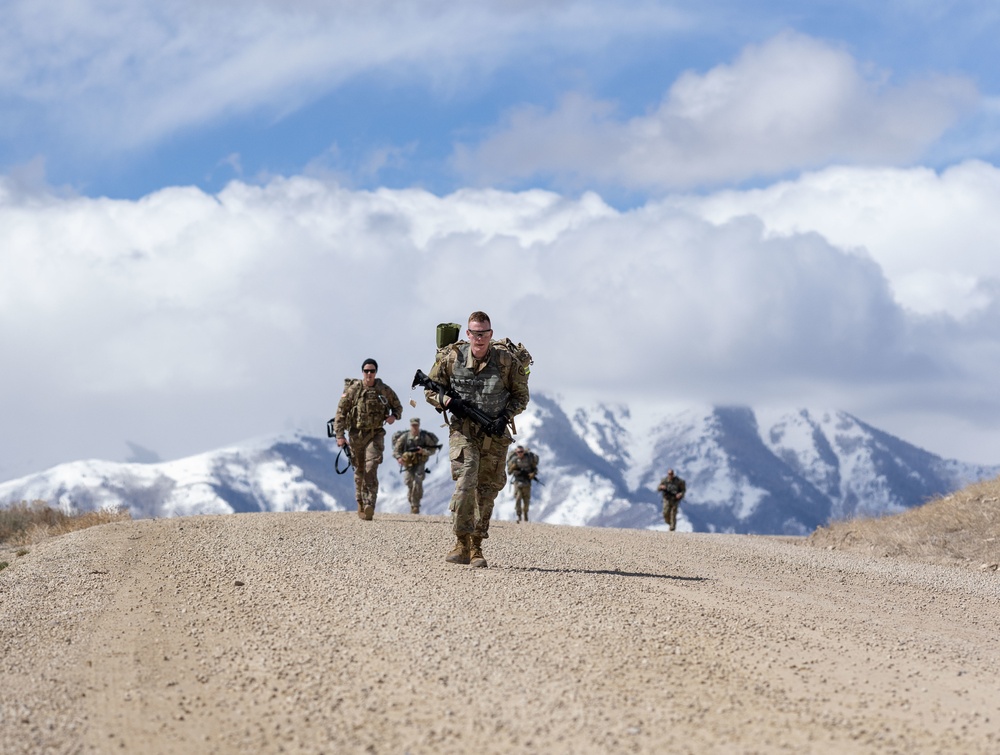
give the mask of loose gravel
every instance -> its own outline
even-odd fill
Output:
[[[488,570],[452,565],[442,559],[454,541],[447,521],[439,517],[379,514],[369,523],[352,514],[309,512],[213,516],[111,523],[45,541],[0,572],[0,635],[3,651],[0,697],[0,751],[7,753],[527,753],[841,753],[1000,752],[1000,580],[997,575],[817,549],[779,538],[566,527],[496,521],[484,546]]]

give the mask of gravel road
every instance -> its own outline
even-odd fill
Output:
[[[1000,753],[1000,577],[824,550],[779,538],[638,531],[496,522],[484,549],[490,569],[445,564],[443,557],[454,541],[445,518],[378,514],[372,523],[350,514],[307,512],[116,522],[44,541],[0,573],[0,636],[3,652],[0,698],[0,751],[7,753],[472,753],[842,753]]]

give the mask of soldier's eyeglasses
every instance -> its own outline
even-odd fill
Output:
[[[471,337],[476,338],[486,338],[492,333],[492,329],[484,330],[471,330],[471,328],[468,332]]]
[[[363,373],[368,374],[374,374],[378,371],[374,369],[363,369]]]

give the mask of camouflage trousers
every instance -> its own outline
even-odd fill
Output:
[[[422,463],[408,467],[404,467],[404,479],[408,493],[408,500],[410,504],[411,512],[415,514],[420,512],[420,504],[423,494],[423,483],[426,469],[424,463]]]
[[[506,435],[500,438],[478,435],[470,437],[452,428],[449,438],[449,452],[452,474],[456,484],[450,505],[454,533],[458,536],[473,534],[479,537],[488,538],[488,531],[496,497],[506,482],[506,451],[513,439]]]
[[[514,486],[514,491],[515,511],[519,522],[523,517],[526,522],[528,518],[528,513],[531,497],[531,483],[527,482],[523,483],[515,481]]]
[[[364,506],[375,506],[379,489],[378,468],[383,459],[385,431],[381,428],[376,430],[360,431],[350,431],[349,436],[349,441],[354,469],[355,484],[357,500]]]
[[[669,525],[669,529],[673,532],[676,528],[676,519],[679,506],[679,502],[676,498],[670,497],[663,497],[663,514],[665,523]]]

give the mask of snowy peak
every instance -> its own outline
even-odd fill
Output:
[[[881,431],[844,412],[801,409],[782,412],[759,412],[740,406],[655,407],[612,403],[579,404],[536,393],[527,412],[518,418],[517,441],[540,455],[540,481],[532,494],[532,520],[557,524],[664,528],[657,485],[670,467],[687,481],[688,493],[680,508],[679,530],[804,535],[834,518],[889,513],[912,507],[977,480],[1000,475],[1000,469],[942,459]],[[353,472],[335,473],[336,447],[331,440],[293,432],[172,461],[151,463],[74,462],[0,485],[0,504],[38,499],[80,510],[118,505],[128,507],[136,517],[263,511],[355,510]],[[446,452],[430,459],[422,512],[446,516],[453,486]],[[406,513],[410,510],[398,465],[388,455],[380,471],[379,512]],[[495,517],[514,518],[512,493],[508,487],[498,495]]]

